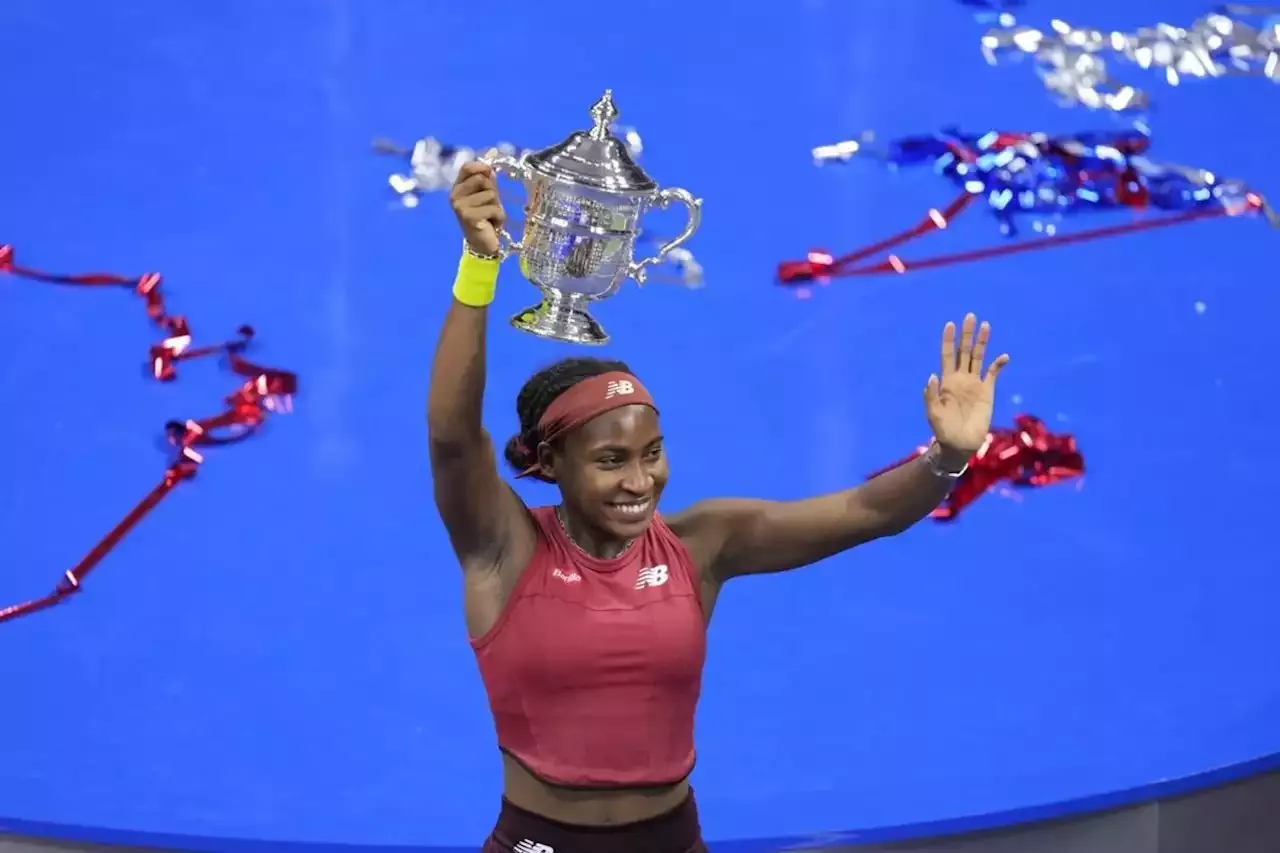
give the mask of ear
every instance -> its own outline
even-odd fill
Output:
[[[537,460],[543,476],[549,481],[556,482],[555,467],[555,454],[553,449],[548,442],[540,442],[536,449]]]

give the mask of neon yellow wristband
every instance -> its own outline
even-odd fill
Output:
[[[495,296],[500,263],[496,258],[492,259],[481,258],[470,252],[464,250],[459,262],[458,270],[453,287],[453,295],[460,302],[471,307],[484,307],[490,304]]]

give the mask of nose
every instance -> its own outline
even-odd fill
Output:
[[[645,496],[652,490],[653,478],[646,466],[641,461],[637,460],[626,466],[620,486],[627,492],[637,496]]]

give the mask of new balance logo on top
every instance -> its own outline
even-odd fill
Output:
[[[669,580],[669,573],[668,566],[664,564],[648,568],[644,568],[639,571],[635,587],[637,589],[643,589],[647,587],[656,587],[664,585]]]
[[[551,846],[534,842],[528,839],[524,839],[517,843],[514,848],[514,853],[554,853],[554,849]]]
[[[609,399],[616,396],[624,396],[633,394],[635,391],[634,384],[626,379],[619,381],[611,381],[607,383],[606,390],[605,399]]]

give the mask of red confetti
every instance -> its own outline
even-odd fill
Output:
[[[253,364],[242,357],[254,334],[252,327],[242,326],[234,340],[196,347],[185,316],[168,314],[161,289],[162,277],[154,272],[133,278],[109,274],[54,275],[15,265],[12,246],[0,245],[0,272],[35,282],[74,286],[127,288],[143,300],[147,315],[165,334],[164,339],[150,348],[149,361],[154,378],[165,383],[177,378],[176,364],[208,356],[225,355],[231,371],[246,381],[223,401],[226,408],[220,413],[200,420],[172,421],[164,429],[168,440],[175,448],[173,459],[157,485],[72,568],[64,572],[52,592],[40,598],[0,609],[0,623],[57,605],[81,590],[84,579],[123,538],[180,483],[193,479],[204,459],[197,448],[234,443],[249,437],[261,427],[270,412],[288,412],[299,382],[294,373]]]
[[[777,274],[780,284],[799,285],[810,282],[823,283],[837,277],[853,277],[886,274],[904,274],[910,271],[941,267],[1085,242],[1224,216],[1249,215],[1268,211],[1260,195],[1250,194],[1243,209],[1215,208],[1196,209],[1137,221],[1093,228],[1071,233],[1042,236],[1018,242],[912,260],[890,253],[881,261],[864,263],[868,258],[948,227],[976,197],[962,192],[944,209],[930,209],[918,225],[837,258],[824,250],[812,250],[804,260],[785,260],[778,265]]]
[[[946,207],[929,209],[916,225],[840,257],[822,250],[811,250],[805,259],[781,262],[776,273],[782,285],[828,284],[833,278],[905,273],[1109,238],[1223,216],[1263,216],[1272,225],[1280,228],[1280,215],[1256,192],[1239,180],[1221,177],[1210,171],[1154,161],[1148,155],[1152,140],[1146,130],[1060,134],[990,129],[974,134],[947,128],[939,132],[904,137],[883,145],[872,144],[868,137],[813,148],[816,163],[847,163],[857,154],[884,162],[894,168],[927,167],[958,188],[958,194]],[[1042,236],[981,248],[914,259],[897,253],[905,245],[950,227],[962,214],[985,206],[1008,238],[1019,234],[1019,221],[1031,216],[1049,220],[1034,222]],[[1128,222],[1070,233],[1057,233],[1057,219],[1127,210],[1135,216]],[[800,286],[797,295],[809,295],[809,288]]]
[[[1083,475],[1085,468],[1084,461],[1074,436],[1068,434],[1056,435],[1037,417],[1025,414],[1016,416],[1014,428],[993,429],[980,449],[974,454],[966,471],[959,479],[947,499],[930,514],[936,521],[953,521],[967,507],[988,491],[1002,483],[1018,488],[1041,487],[1077,478]],[[868,479],[907,463],[924,453],[928,446],[918,448],[914,453],[870,475]]]

